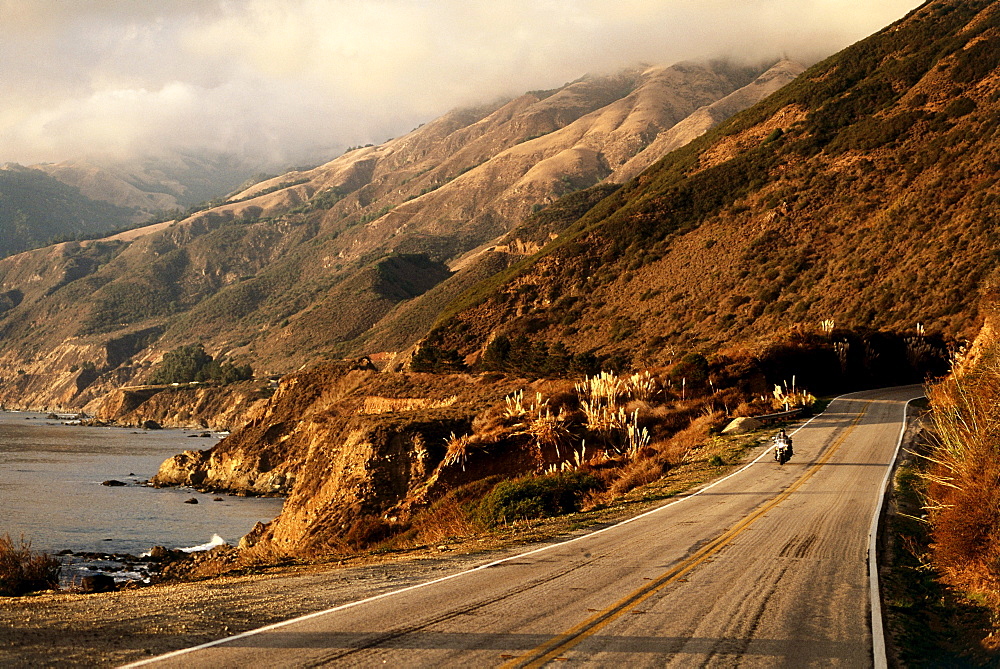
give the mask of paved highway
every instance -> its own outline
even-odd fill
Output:
[[[893,460],[907,400],[922,394],[919,386],[853,394],[839,399],[795,434],[795,458],[780,467],[768,455],[701,492],[614,527],[417,586],[149,661],[159,667],[458,666],[559,666],[565,662],[595,666],[757,667],[872,666],[873,658],[867,554],[870,526],[887,470]]]

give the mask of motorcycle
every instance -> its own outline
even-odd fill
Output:
[[[791,439],[786,436],[778,436],[774,437],[774,458],[781,466],[790,459],[793,453],[792,448]]]

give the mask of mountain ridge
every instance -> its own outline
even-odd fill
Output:
[[[763,102],[675,152],[606,199],[492,294],[482,292],[461,303],[471,308],[440,325],[427,344],[478,357],[498,332],[570,347],[665,362],[670,351],[766,340],[789,326],[817,328],[826,319],[848,328],[925,329],[966,339],[977,331],[977,284],[996,266],[990,202],[995,201],[997,75],[975,63],[996,56],[998,11],[994,3],[941,3],[930,4],[888,29],[819,64]],[[953,266],[941,261],[960,251]]]
[[[165,350],[197,340],[216,354],[239,357],[263,371],[285,371],[326,358],[362,353],[373,327],[420,295],[379,293],[364,278],[389,257],[405,258],[415,286],[425,292],[443,284],[434,304],[443,304],[452,297],[442,266],[455,266],[471,252],[493,246],[535,208],[550,206],[559,196],[597,182],[659,134],[698,109],[755,80],[766,67],[748,68],[719,63],[633,69],[610,77],[587,77],[556,90],[531,93],[494,105],[450,113],[384,145],[357,148],[324,165],[261,181],[186,219],[117,236],[30,253],[0,263],[0,288],[20,291],[19,303],[0,314],[0,363],[9,371],[0,387],[0,399],[11,405],[87,403],[125,379],[138,380]],[[157,331],[156,343],[147,337],[125,365],[111,366],[103,350],[107,341]],[[512,239],[473,275],[486,277],[530,248]],[[83,394],[65,369],[89,361],[103,373]],[[432,323],[433,309],[406,324],[406,336],[390,338],[402,345],[410,345]],[[45,328],[32,327],[44,314]]]

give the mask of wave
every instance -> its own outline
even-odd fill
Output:
[[[219,546],[228,544],[229,543],[217,534],[213,534],[211,540],[207,543],[191,547],[181,548],[177,549],[183,552],[188,553],[207,551]]]

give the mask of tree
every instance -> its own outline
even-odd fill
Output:
[[[205,351],[202,344],[194,344],[179,347],[165,354],[161,362],[147,380],[152,384],[186,383],[194,381],[205,382],[231,383],[252,378],[254,373],[250,365],[237,366],[229,362],[217,361]]]

